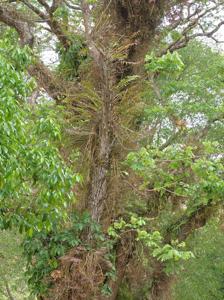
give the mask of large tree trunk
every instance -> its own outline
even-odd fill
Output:
[[[150,294],[148,299],[151,300],[172,300],[172,291],[171,289],[174,278],[173,276],[168,276],[164,271],[164,266],[161,262],[157,261],[155,261],[153,265],[153,270],[154,270],[152,274],[152,284]]]
[[[88,197],[87,207],[90,211],[92,219],[95,221],[99,222],[101,219],[105,203],[107,202],[108,198],[108,188],[110,173],[110,162],[113,140],[113,128],[112,124],[113,104],[113,94],[111,88],[113,79],[110,72],[110,68],[104,60],[100,69],[102,73],[100,77],[101,77],[102,81],[101,83],[102,89],[101,93],[102,97],[102,104],[101,119],[98,128],[97,132],[98,136],[96,137],[97,143],[96,147],[90,167],[90,185]]]
[[[100,83],[96,87],[101,95],[102,102],[101,117],[96,134],[97,143],[90,166],[90,178],[89,189],[87,199],[87,208],[90,212],[92,220],[103,223],[103,217],[110,218],[111,209],[107,210],[107,216],[104,215],[104,207],[111,207],[109,191],[116,188],[108,185],[111,184],[111,158],[115,136],[114,132],[113,121],[114,98],[113,89],[120,78],[130,75],[135,75],[142,71],[142,67],[144,62],[144,57],[151,43],[155,29],[162,17],[165,1],[152,1],[144,0],[122,1],[120,0],[112,1],[105,0],[103,11],[109,10],[111,18],[112,29],[109,34],[105,29],[106,34],[103,49],[110,48],[107,42],[113,40],[117,32],[125,38],[119,40],[119,46],[125,46],[126,52],[126,61],[110,61],[108,52],[103,54],[99,49],[95,48],[97,41],[92,41],[88,33],[88,9],[83,0],[83,8],[86,15],[84,19],[87,33],[87,41],[91,50],[92,56],[99,72]],[[132,237],[128,237],[118,245],[116,251],[116,280],[109,283],[113,294],[109,297],[100,297],[100,299],[116,300],[120,285],[125,275],[128,264],[132,256],[134,242]],[[119,202],[122,196],[118,192],[116,201]],[[138,61],[137,68],[132,63]]]
[[[142,68],[145,54],[150,46],[150,42],[153,38],[154,31],[162,17],[164,8],[164,1],[152,1],[144,0],[122,1],[120,0],[112,1],[104,0],[103,12],[109,10],[111,18],[110,24],[114,24],[108,35],[108,31],[105,29],[107,35],[102,49],[111,48],[108,44],[113,40],[116,32],[125,37],[119,40],[119,46],[125,46],[126,50],[126,61],[110,61],[110,55],[107,51],[103,53],[95,47],[97,41],[92,40],[92,38],[88,33],[88,12],[84,0],[83,9],[86,14],[85,20],[87,35],[87,41],[91,50],[90,51],[99,72],[98,76],[102,82],[97,83],[97,90],[100,85],[100,93],[102,97],[102,103],[101,118],[97,132],[96,140],[98,141],[90,167],[90,185],[87,203],[87,207],[90,211],[93,220],[99,221],[102,215],[103,209],[105,205],[110,206],[108,202],[110,198],[108,192],[109,191],[108,184],[110,181],[110,170],[111,164],[110,160],[114,138],[112,121],[113,115],[114,96],[112,90],[119,79],[128,75],[136,75]],[[129,64],[130,61],[133,62],[137,60],[140,61],[137,69],[129,66],[134,66],[135,64]]]

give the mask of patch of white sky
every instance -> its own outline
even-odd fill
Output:
[[[58,54],[57,53],[55,49],[56,44],[56,40],[54,39],[52,39],[49,43],[47,47],[41,52],[41,58],[47,66],[52,67],[58,64],[59,60]]]

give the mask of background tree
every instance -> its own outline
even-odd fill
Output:
[[[131,276],[136,265],[140,265],[137,284],[141,287],[143,278],[150,278],[144,297],[155,299],[168,299],[171,280],[166,273],[174,270],[176,260],[191,258],[192,254],[183,250],[184,244],[180,243],[194,230],[204,225],[214,210],[220,208],[223,195],[223,175],[221,135],[223,128],[222,78],[223,72],[222,57],[197,43],[191,43],[192,55],[181,49],[198,36],[217,40],[216,34],[224,22],[219,17],[224,1],[84,1],[20,1],[1,2],[0,9],[0,21],[17,32],[21,48],[17,48],[28,63],[21,65],[21,57],[9,56],[3,51],[3,78],[15,78],[18,70],[22,67],[19,80],[11,82],[4,80],[2,93],[6,100],[3,104],[5,117],[8,98],[13,111],[8,123],[2,122],[4,137],[11,135],[15,143],[3,145],[11,157],[10,162],[15,162],[6,185],[4,181],[2,224],[4,228],[16,223],[28,234],[24,244],[29,264],[28,270],[34,292],[42,299],[50,282],[49,297],[62,299],[103,298],[114,299],[118,297],[121,282],[137,289]],[[48,105],[45,113],[36,106],[33,114],[22,112],[15,130],[7,129],[12,127],[16,113],[21,106],[17,99],[27,97],[22,88],[29,91],[30,87],[23,87],[23,76],[35,78],[39,90],[45,92],[54,101],[54,105]],[[39,55],[49,47],[49,38],[58,53],[59,63],[51,68],[44,65]],[[74,178],[65,163],[81,174],[84,180],[81,186],[75,188],[78,200],[67,208]],[[60,131],[54,120],[59,105],[63,106],[64,116],[63,129],[68,141],[55,144],[53,137],[60,137]],[[3,158],[3,177],[6,178],[8,166]],[[212,58],[212,62],[206,70],[204,63]],[[25,201],[25,214],[20,206],[21,201]],[[29,209],[31,195],[34,203]],[[15,198],[18,202],[18,210],[15,209]],[[73,215],[74,210],[79,212],[78,217]],[[141,265],[138,263],[141,248]],[[90,217],[81,213],[86,210]],[[80,181],[80,176],[76,175],[75,180]],[[220,132],[215,140],[215,132]],[[15,39],[9,43],[16,44]],[[201,60],[196,59],[200,53]],[[4,41],[8,50],[9,45]],[[103,233],[99,229],[100,223]]]
[[[200,298],[209,299],[223,299],[223,281],[222,256],[220,252],[223,243],[222,232],[220,229],[220,223],[213,219],[209,224],[202,228],[191,237],[188,242],[195,253],[196,258],[190,262],[188,266],[185,266],[185,270],[180,277],[176,284],[174,299],[202,299]]]

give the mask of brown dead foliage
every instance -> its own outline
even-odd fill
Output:
[[[76,247],[64,256],[60,258],[60,267],[56,270],[51,273],[51,278],[53,285],[52,289],[50,291],[50,297],[44,300],[68,300],[99,299],[100,289],[105,281],[106,275],[105,277],[106,272],[110,270],[113,265],[107,260],[104,257],[107,252],[106,248],[88,251],[83,247]]]

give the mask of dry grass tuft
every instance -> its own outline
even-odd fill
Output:
[[[109,271],[112,266],[112,264],[104,258],[107,251],[106,247],[101,249],[88,251],[83,247],[77,247],[72,249],[68,254],[60,258],[60,268],[56,270],[51,273],[51,280],[53,284],[53,287],[50,291],[50,298],[47,300],[69,300],[98,299],[96,295],[100,295],[100,290],[105,280],[105,275],[107,271]]]

